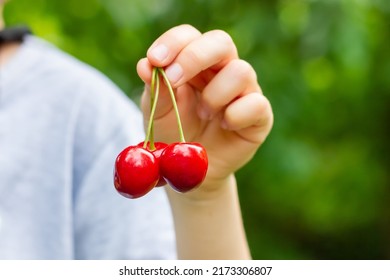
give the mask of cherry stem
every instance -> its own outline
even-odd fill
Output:
[[[156,148],[154,144],[154,117],[156,109],[158,99],[159,91],[159,81],[158,72],[156,68],[153,68],[152,75],[150,94],[151,94],[150,105],[151,103],[151,108],[148,126],[146,138],[144,142],[143,148],[146,149],[149,142],[149,149],[152,151],[156,149]]]
[[[170,94],[172,100],[173,106],[175,113],[177,121],[179,132],[180,138],[180,142],[184,143],[185,141],[186,143],[185,139],[182,126],[180,117],[174,92],[171,85],[169,80],[165,73],[164,69],[159,67],[158,70],[163,78],[166,84]]]

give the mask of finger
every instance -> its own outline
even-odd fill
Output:
[[[184,47],[196,38],[201,36],[201,33],[193,27],[189,25],[180,25],[169,30],[158,38],[147,51],[147,57],[140,60],[137,64],[137,71],[139,76],[146,85],[144,93],[141,100],[141,106],[145,113],[148,111],[150,106],[150,89],[148,86],[151,82],[153,66],[162,67],[170,63]],[[168,94],[167,88],[160,82],[160,96],[158,106],[156,112],[156,117],[163,115],[172,109],[170,98]]]
[[[236,131],[243,138],[251,142],[262,143],[270,131],[273,124],[273,115],[270,103],[264,95],[257,93],[250,93],[238,99],[232,103],[226,108],[221,126],[228,130]]]
[[[152,66],[149,62],[147,58],[143,58],[139,60],[136,67],[137,72],[139,76],[145,84],[149,85],[151,83],[152,71]]]
[[[173,87],[177,87],[188,81],[204,70],[210,68],[218,70],[228,63],[230,60],[238,57],[237,50],[232,38],[225,32],[220,30],[214,30],[203,34],[202,36],[194,40],[185,47],[178,55],[175,59],[166,69],[166,73]]]
[[[201,102],[199,103],[198,110],[199,117],[206,120],[212,119],[215,114],[235,99],[250,92],[261,92],[260,86],[258,85],[256,72],[248,62],[238,59],[234,59],[229,62],[209,83],[202,92],[201,97]]]
[[[149,62],[148,58],[142,58],[137,64],[137,71],[139,76],[145,83],[145,88],[141,98],[141,108],[145,116],[149,115],[151,105],[150,103],[151,87],[150,85],[152,77],[153,67]],[[169,93],[168,88],[164,86],[164,82],[160,76],[159,81],[160,84],[159,89],[159,94],[158,101],[155,114],[155,118],[157,119],[165,115],[173,109],[171,97]],[[178,96],[176,96],[178,104],[183,98],[178,99]],[[178,94],[178,88],[175,93]]]
[[[155,119],[161,118],[161,117],[165,115],[172,110],[173,106],[169,94],[160,91],[157,105],[155,113]],[[150,113],[150,110],[152,105],[150,102],[151,93],[150,90],[150,86],[145,86],[144,92],[143,93],[141,97],[141,108],[145,116],[148,117]]]
[[[167,31],[158,38],[150,47],[147,52],[147,57],[150,63],[155,66],[160,67],[166,66],[172,62],[176,57],[180,51],[192,41],[201,36],[200,31],[190,25],[183,24],[175,27]]]

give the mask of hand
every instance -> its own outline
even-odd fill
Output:
[[[186,25],[180,25],[169,30],[158,38],[148,50],[147,57],[140,60],[137,66],[137,70],[140,77],[147,85],[142,98],[141,105],[146,123],[149,119],[150,105],[150,96],[149,87],[153,66],[163,67],[175,91],[185,136],[187,142],[199,142],[207,149],[209,160],[209,170],[203,185],[219,185],[250,160],[269,133],[273,123],[273,115],[269,101],[263,95],[254,70],[246,61],[239,59],[236,47],[230,36],[223,31],[215,30],[202,34],[192,26]],[[160,95],[155,117],[155,140],[169,143],[179,141],[179,137],[175,115],[167,88],[161,83]]]

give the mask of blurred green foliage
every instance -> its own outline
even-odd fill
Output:
[[[6,23],[10,25],[24,23],[30,25],[36,34],[52,42],[61,48],[104,72],[132,98],[137,101],[143,85],[135,73],[136,64],[156,37],[171,27],[183,23],[190,23],[202,31],[218,28],[226,30],[236,42],[240,55],[255,67],[265,95],[272,101],[275,117],[274,128],[266,142],[250,163],[238,172],[242,208],[253,257],[259,259],[390,259],[390,151],[389,147],[390,99],[390,3],[386,0],[284,0],[266,1],[234,0],[220,1],[195,0],[191,1],[167,0],[74,0],[60,1],[38,0],[13,0],[5,8]]]

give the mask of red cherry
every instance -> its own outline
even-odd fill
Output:
[[[206,151],[199,143],[174,143],[167,146],[161,154],[160,163],[160,170],[161,174],[170,185],[174,189],[179,192],[187,192],[199,186],[203,181],[206,175],[208,166],[208,160]]]
[[[148,144],[147,147],[146,147],[148,151],[151,151],[156,158],[158,164],[159,164],[161,155],[163,151],[168,145],[168,144],[161,142],[154,142],[155,147],[156,149],[152,151],[150,149]],[[159,181],[158,182],[156,186],[157,187],[168,185],[165,179],[160,175]],[[141,147],[143,147],[144,143],[145,142],[141,142],[136,146]]]
[[[149,151],[140,147],[134,146],[129,146],[122,151],[116,158],[114,173],[114,184],[117,191],[122,195],[128,198],[137,198],[146,194],[155,187],[159,179],[159,165],[154,155]]]

